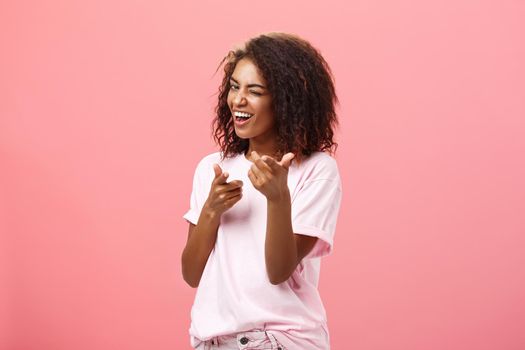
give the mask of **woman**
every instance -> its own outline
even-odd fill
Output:
[[[230,52],[223,60],[225,74],[220,87],[214,122],[214,137],[222,151],[205,156],[198,164],[195,172],[189,211],[183,216],[189,223],[188,239],[182,255],[182,271],[185,281],[197,290],[191,313],[190,342],[197,349],[329,349],[329,336],[325,311],[317,289],[321,257],[331,252],[341,197],[341,183],[335,159],[324,151],[333,153],[338,145],[332,140],[337,120],[334,106],[337,100],[330,69],[320,53],[306,41],[294,35],[282,33],[269,33],[249,39],[243,47]]]

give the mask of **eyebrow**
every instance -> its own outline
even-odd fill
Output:
[[[248,84],[247,86],[248,88],[253,87],[259,87],[263,89],[266,89],[265,86],[258,84]],[[231,80],[237,84],[239,84],[237,80],[232,77],[229,79]]]

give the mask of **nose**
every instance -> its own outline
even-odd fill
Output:
[[[236,93],[233,99],[234,106],[235,105],[241,105],[246,104],[246,99],[243,92],[239,89]]]

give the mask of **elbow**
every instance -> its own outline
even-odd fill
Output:
[[[184,278],[185,282],[192,288],[197,288],[199,285],[199,281],[194,281],[187,278]]]
[[[272,285],[277,285],[282,283],[288,280],[291,276],[295,270],[296,264],[291,263],[277,264],[271,264],[267,259],[266,267],[267,275],[269,280]]]
[[[192,288],[196,288],[200,285],[199,284],[200,281],[196,279],[193,279],[185,274],[184,275],[184,271],[183,274],[183,278],[186,283]]]
[[[184,262],[184,258],[181,265],[182,267],[182,275],[184,280],[189,286],[193,288],[197,288],[199,286],[200,278],[198,278],[192,275],[192,274],[187,268],[186,264]]]
[[[277,265],[273,264],[273,265],[267,263],[266,265],[267,275],[269,280],[272,285],[277,285],[282,283],[288,280],[293,273],[295,267],[289,266],[284,267],[281,265]]]
[[[273,285],[278,285],[282,283],[283,281],[284,283],[284,280],[278,279],[270,279],[270,283]]]
[[[271,284],[273,285],[277,285],[287,281],[290,276],[289,274],[282,274],[284,273],[278,274],[272,273],[268,273],[268,277]]]
[[[198,288],[199,284],[198,282],[196,283],[192,283],[194,284],[187,282],[190,287],[195,289]]]
[[[270,278],[270,283],[273,285],[278,285],[286,281],[289,278]]]

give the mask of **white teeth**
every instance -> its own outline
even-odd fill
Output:
[[[249,118],[253,115],[248,113],[243,112],[235,111],[234,114],[237,117]]]

